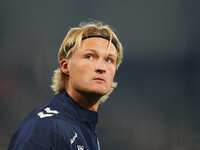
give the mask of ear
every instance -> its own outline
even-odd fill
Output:
[[[60,62],[60,68],[61,72],[65,74],[65,75],[69,75],[69,59],[62,59]]]

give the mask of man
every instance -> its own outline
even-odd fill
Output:
[[[100,149],[96,133],[97,113],[99,104],[105,101],[116,85],[113,81],[115,73],[121,62],[122,56],[122,47],[120,42],[115,34],[110,27],[99,22],[90,22],[86,24],[82,24],[78,27],[70,29],[63,42],[58,53],[58,57],[60,66],[54,73],[52,86],[51,86],[56,95],[50,103],[43,107],[35,110],[24,120],[12,138],[8,148],[8,150],[98,150]]]

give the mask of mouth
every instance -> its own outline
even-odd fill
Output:
[[[102,83],[104,83],[106,81],[102,78],[94,78],[95,81]]]

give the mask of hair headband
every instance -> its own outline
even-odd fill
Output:
[[[81,39],[84,40],[90,38],[94,38],[94,37],[106,39],[106,40],[110,41],[110,38],[105,36],[99,35],[88,35],[90,36],[85,36]],[[117,47],[116,42],[114,42],[113,38],[111,41],[117,50]],[[70,50],[75,44],[74,42],[73,44],[69,46],[68,50]]]

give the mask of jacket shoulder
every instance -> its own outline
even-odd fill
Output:
[[[67,145],[69,145],[69,140],[64,140],[68,138],[69,138],[70,132],[71,131],[73,127],[73,123],[69,121],[64,120],[59,116],[63,116],[56,110],[52,109],[49,107],[43,107],[43,108],[35,110],[31,113],[25,119],[19,127],[14,135],[11,140],[8,150],[17,149],[28,149],[30,150],[35,149],[47,149],[50,147],[57,145],[68,147]]]

